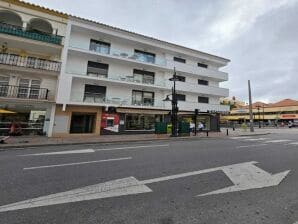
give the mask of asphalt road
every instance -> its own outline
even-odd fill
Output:
[[[294,224],[298,219],[298,134],[293,132],[287,132],[268,135],[242,138],[205,139],[186,141],[177,140],[167,141],[141,142],[128,144],[86,145],[29,148],[24,150],[11,150],[0,152],[0,224],[30,223],[97,224],[107,223],[120,224],[124,223],[133,224],[147,223],[152,224],[184,224],[193,223],[232,224],[236,223],[255,224],[261,223],[276,224]],[[281,181],[270,186],[265,186],[263,178],[267,184],[271,174],[279,173],[290,170]],[[233,178],[241,181],[236,191],[218,194],[202,195],[221,189],[229,187],[234,185]],[[30,201],[17,206],[4,206],[14,203],[47,195],[51,196]],[[120,179],[124,181],[110,183],[103,186],[97,184]],[[51,195],[57,193],[71,191],[57,195]],[[259,188],[255,188],[255,184],[260,184]],[[253,164],[246,162],[257,161]],[[230,169],[231,176],[227,175]]]

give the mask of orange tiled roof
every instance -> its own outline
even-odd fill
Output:
[[[278,102],[274,103],[269,106],[273,107],[277,107],[292,106],[298,106],[298,101],[290,99],[285,99],[283,100],[282,100]]]

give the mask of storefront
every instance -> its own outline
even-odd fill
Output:
[[[150,133],[154,133],[155,129],[155,123],[164,121],[166,116],[168,115],[169,111],[152,110],[130,109],[122,108],[118,108],[113,111],[102,111],[101,128],[101,134],[119,134]]]

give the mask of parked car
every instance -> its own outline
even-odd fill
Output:
[[[298,127],[298,122],[289,122],[288,125],[289,128]]]

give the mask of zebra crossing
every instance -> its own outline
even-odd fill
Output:
[[[298,141],[297,140],[283,139],[272,139],[268,137],[262,137],[250,136],[252,137],[246,136],[239,136],[235,137],[231,137],[228,139],[235,140],[236,140],[247,143],[251,142],[255,143],[250,145],[237,146],[236,148],[246,148],[251,147],[264,146],[270,144],[282,144],[292,146],[296,146],[298,145]]]

